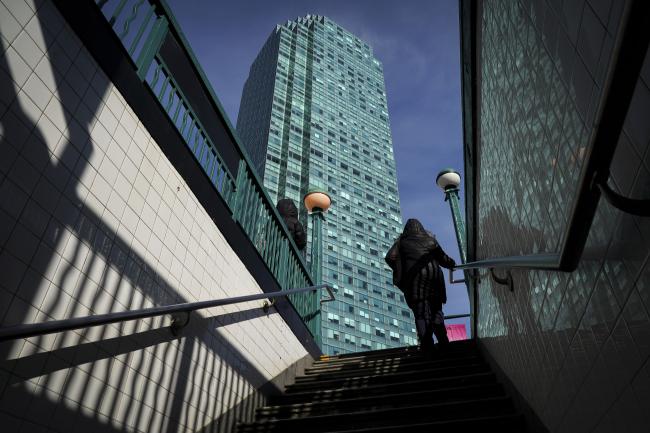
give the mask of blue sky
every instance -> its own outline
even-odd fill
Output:
[[[436,235],[444,250],[458,262],[459,255],[448,204],[443,201],[443,194],[435,185],[435,177],[442,168],[453,167],[463,172],[460,96],[460,68],[458,3],[454,0],[345,0],[315,1],[311,0],[277,1],[242,0],[226,1],[169,0],[169,4],[213,87],[232,122],[236,123],[242,89],[252,62],[276,24],[308,14],[325,15],[365,41],[373,48],[375,56],[383,63],[403,219],[417,218]],[[467,293],[463,285],[448,286],[449,300],[445,308],[445,314],[468,313]],[[464,190],[460,199],[464,202]]]

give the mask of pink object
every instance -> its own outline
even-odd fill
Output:
[[[445,325],[447,332],[448,337],[450,341],[467,340],[467,334],[465,324],[448,324],[450,325]]]

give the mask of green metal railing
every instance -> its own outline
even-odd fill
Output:
[[[230,207],[235,189],[235,179],[224,163],[216,147],[198,118],[191,109],[190,105],[160,56],[156,55],[152,60],[151,64],[144,76],[144,79],[173,123],[198,162],[226,203]]]
[[[264,189],[241,146],[234,141],[238,154],[242,155],[235,176],[229,169],[196,111],[174,77],[160,52],[161,47],[166,38],[173,37],[182,48],[197,72],[197,77],[207,90],[207,96],[220,106],[174,19],[163,2],[144,0],[96,0],[95,2],[119,39],[131,60],[138,77],[147,85],[194,156],[197,163],[208,177],[219,195],[254,246],[282,290],[298,287],[312,286],[314,282],[302,257],[270,198]],[[320,346],[321,336],[320,292],[308,291],[287,296],[310,331],[316,342]]]
[[[236,185],[236,193],[232,204],[233,216],[239,223],[255,247],[282,288],[307,286],[312,284],[312,279],[307,267],[294,242],[267,194],[244,160],[240,160]],[[292,295],[288,297],[309,328],[316,341],[320,346],[321,338],[321,315],[316,313],[319,309],[319,299],[311,292],[306,294]]]

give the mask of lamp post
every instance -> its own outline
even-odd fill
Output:
[[[316,189],[310,189],[308,193],[304,196],[304,204],[312,218],[312,233],[311,256],[311,272],[314,279],[314,284],[322,284],[322,223],[324,216],[331,204],[331,198],[326,192]]]
[[[445,201],[449,202],[451,211],[458,244],[462,264],[466,262],[465,224],[460,211],[459,200],[459,195],[460,175],[456,170],[448,168],[441,171],[436,178],[436,184],[445,192]]]

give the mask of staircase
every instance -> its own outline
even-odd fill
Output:
[[[517,413],[512,403],[488,366],[480,356],[474,340],[451,342],[449,349],[428,358],[414,347],[383,350],[335,356],[318,361],[291,385],[287,387],[285,394],[274,398],[268,406],[257,409],[255,423],[239,424],[238,433],[279,432],[335,432],[339,433],[366,432],[388,433],[397,432],[455,432],[478,431],[525,432],[523,416]]]

